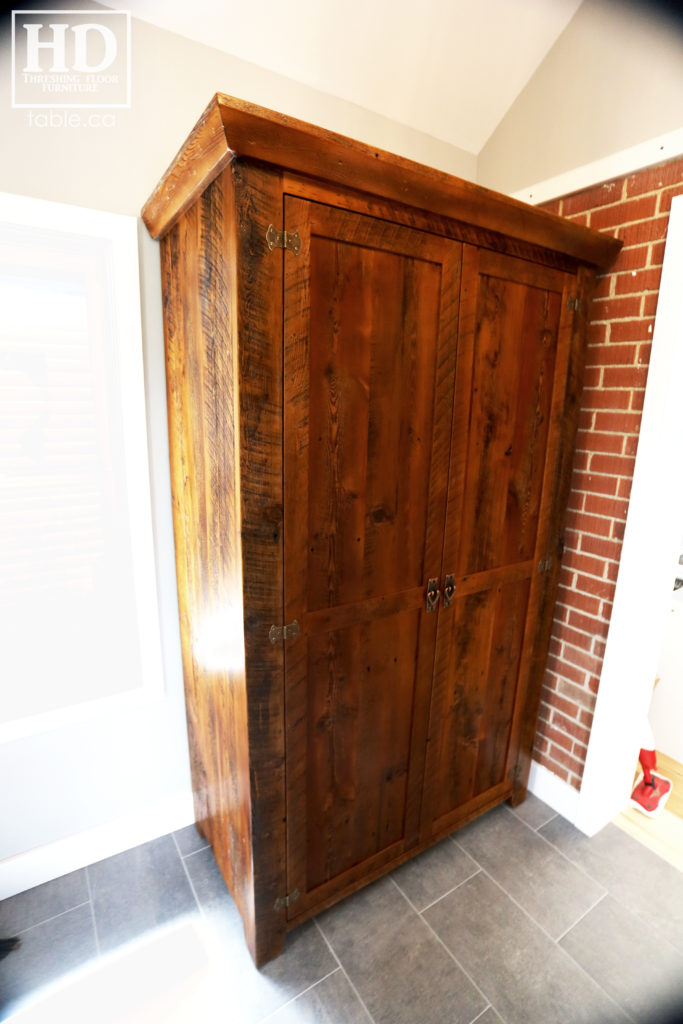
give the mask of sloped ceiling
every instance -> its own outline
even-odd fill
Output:
[[[183,4],[161,0],[108,0],[107,7],[131,11],[132,16],[200,42],[402,123],[477,155],[581,4],[582,0],[329,0],[239,0],[195,0]]]

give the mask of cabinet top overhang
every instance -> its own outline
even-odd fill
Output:
[[[217,92],[142,210],[142,217],[152,237],[161,238],[230,162],[238,158],[251,158],[335,184],[388,199],[464,223],[503,234],[568,255],[601,271],[610,267],[623,243],[610,235],[600,233],[462,179],[249,102]]]

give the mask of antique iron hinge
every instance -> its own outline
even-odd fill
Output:
[[[281,231],[275,228],[273,224],[270,224],[266,233],[266,239],[268,246],[271,251],[276,248],[288,249],[298,256],[302,246],[301,238],[298,231],[290,233],[285,230]]]
[[[271,644],[288,639],[295,639],[299,634],[300,630],[298,622],[295,618],[291,624],[280,626],[271,625],[268,636]]]
[[[540,574],[552,570],[553,560],[550,556],[549,558],[543,559],[538,562],[537,571]]]
[[[298,889],[288,895],[275,899],[274,908],[276,911],[288,907],[300,898],[300,893]]]
[[[578,312],[581,308],[581,298],[573,295],[569,295],[567,302],[567,310],[572,311]]]

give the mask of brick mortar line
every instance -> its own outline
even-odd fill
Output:
[[[591,325],[607,324],[608,325],[615,323],[638,322],[642,320],[655,320],[654,316],[644,316],[642,314],[620,317],[610,317],[602,319],[598,319],[590,321]],[[618,342],[614,344],[624,344],[624,342]],[[611,301],[609,297],[607,297],[607,301]],[[642,291],[640,294],[645,295]],[[599,301],[604,301],[606,300],[596,300]]]
[[[570,744],[570,748],[568,752],[574,754],[573,748],[577,743],[584,749],[586,749],[586,744],[574,736],[562,725],[550,720],[546,720],[543,724],[566,739]],[[552,743],[553,741],[549,735],[540,734]],[[585,729],[588,727],[580,727]]]
[[[571,629],[575,632],[592,640],[598,639],[603,640],[604,638],[598,634],[594,633],[590,633],[577,627],[570,626],[568,623],[562,623],[561,625],[565,626]],[[577,646],[571,643],[571,641],[562,639],[560,642],[563,644],[567,643],[573,646]]]
[[[595,694],[585,685],[576,683],[572,680],[566,678],[553,669],[546,669],[554,678],[559,679],[571,686],[575,687],[583,694],[595,699]],[[577,704],[580,708],[584,705],[579,705],[576,698],[569,696],[568,697],[560,693],[556,689],[551,689],[550,692],[562,697],[572,703]],[[585,672],[587,678],[593,677],[591,673]],[[595,709],[591,709],[591,714]],[[584,708],[588,711],[590,709]]]
[[[580,787],[582,776],[577,775],[577,773],[567,768],[554,758],[548,753],[541,755],[554,766],[561,769],[568,774],[570,778],[568,783],[573,788],[578,790]],[[574,786],[570,779],[576,779],[580,786]],[[553,772],[553,774],[557,774],[557,772]]]
[[[577,611],[598,621],[606,621],[601,619],[598,614],[582,611],[573,605],[567,605],[559,601],[555,604],[571,610]],[[572,593],[583,593],[588,597],[592,597],[600,603],[607,599],[603,598],[599,598],[591,594],[585,594],[585,592],[573,590]],[[561,620],[554,619],[553,622],[557,621],[559,623],[568,625],[568,623],[561,623]]]
[[[585,516],[588,518],[598,518],[605,521],[606,523],[611,524],[617,521],[613,518],[608,516],[604,516],[599,513],[580,512],[576,514]],[[580,535],[594,536],[598,539],[605,539],[603,535],[598,535],[594,534],[589,530],[582,528],[578,523],[577,526],[570,528],[572,531]],[[565,551],[571,550],[567,544],[565,547]],[[621,522],[625,522],[625,520],[618,520]],[[580,494],[584,492],[576,492]]]

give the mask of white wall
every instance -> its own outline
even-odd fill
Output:
[[[649,717],[657,749],[669,757],[683,764],[683,588],[671,593],[670,603],[665,616],[665,629],[664,640],[657,673],[658,682],[655,687],[650,708]]]
[[[0,898],[185,824],[193,820],[182,687],[170,498],[160,278],[158,246],[139,223],[143,350],[153,524],[166,697],[150,707],[116,714],[96,724],[84,722],[0,745],[0,773],[6,793],[0,866]],[[4,158],[0,164],[0,190],[118,213],[136,215],[215,91],[238,95],[471,179],[477,166],[474,156],[389,120],[135,19],[132,25],[132,108],[117,110],[115,128],[40,128],[29,122],[29,111],[10,108],[10,49],[9,14],[3,12],[0,24],[0,130]],[[63,9],[95,9],[97,4],[77,1],[62,4]],[[68,666],[55,666],[55,683]]]
[[[683,24],[654,14],[652,5],[614,0],[586,0],[478,155],[478,183],[508,193],[517,193],[533,185],[683,128]],[[682,149],[678,138],[675,153],[665,137],[638,163],[633,163],[628,170],[677,155]]]

